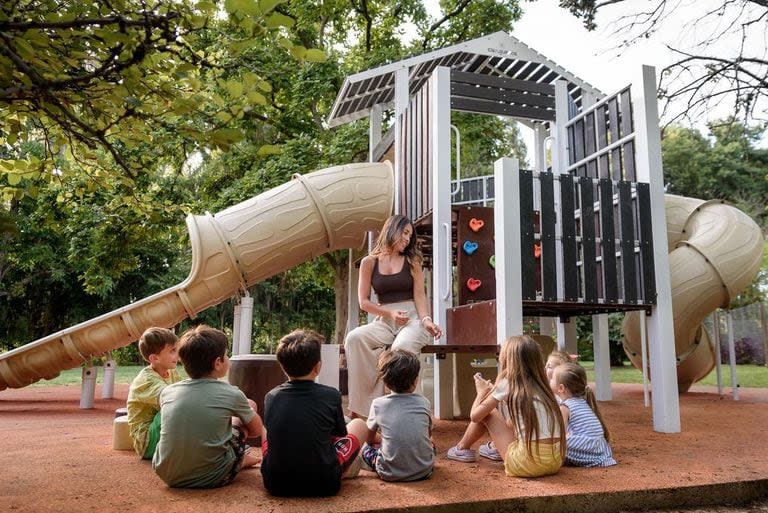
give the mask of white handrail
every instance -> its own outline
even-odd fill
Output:
[[[451,191],[451,195],[454,196],[460,191],[461,187],[460,181],[461,179],[461,164],[460,141],[460,133],[458,129],[455,125],[451,124],[450,128],[454,131],[456,139],[456,182],[457,186],[456,189]]]

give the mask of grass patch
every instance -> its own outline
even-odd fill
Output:
[[[29,386],[41,386],[80,385],[82,381],[82,369],[78,367],[76,368],[62,371],[59,376],[51,380],[41,380]],[[115,383],[120,384],[130,384],[144,366],[117,366],[115,369]],[[97,378],[97,384],[101,384],[104,378],[103,367],[98,367]],[[183,379],[187,376],[182,366],[178,365],[177,369]]]
[[[760,365],[736,365],[736,372],[737,382],[741,387],[760,388],[768,388],[768,367]],[[627,362],[623,367],[611,367],[611,381],[615,383],[642,383],[642,374],[640,370],[635,368]],[[696,383],[698,385],[704,385],[717,386],[716,370],[714,370],[702,380]],[[730,368],[727,364],[722,366],[722,384],[727,387],[731,386],[730,375]],[[590,361],[579,361],[587,370],[589,381],[594,382],[594,363]]]

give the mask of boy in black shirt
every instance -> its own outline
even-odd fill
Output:
[[[281,338],[275,355],[289,381],[271,390],[265,398],[264,429],[261,470],[265,489],[275,496],[330,496],[339,492],[342,477],[354,477],[360,469],[361,460],[358,455],[362,442],[366,441],[369,433],[364,421],[357,418],[345,426],[340,391],[314,382],[320,371],[322,336],[310,330],[296,330]]]

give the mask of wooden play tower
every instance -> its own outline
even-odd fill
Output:
[[[347,76],[327,121],[332,127],[368,116],[370,124],[370,161],[391,160],[395,168],[395,211],[414,219],[430,273],[433,316],[447,333],[424,351],[438,354],[434,366],[435,414],[439,419],[453,417],[454,357],[443,357],[452,353],[492,353],[506,337],[523,333],[523,316],[557,319],[557,342],[562,348],[575,331],[571,316],[593,315],[598,399],[610,399],[607,313],[636,310],[647,312],[650,340],[673,340],[672,318],[655,75],[653,67],[641,67],[636,83],[608,96],[506,33],[501,32]],[[451,180],[451,113],[455,111],[511,117],[534,130],[533,170],[521,170],[516,159],[504,158],[496,162],[493,176],[477,180]],[[670,343],[649,345],[654,430],[678,433],[680,424],[674,349]],[[392,111],[390,130],[382,134],[383,112]],[[350,319],[358,312],[353,300]]]

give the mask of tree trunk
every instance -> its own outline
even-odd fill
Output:
[[[332,343],[344,344],[349,311],[348,305],[349,297],[348,285],[349,273],[348,258],[336,258],[333,264],[334,274],[335,310],[335,328]],[[342,253],[346,255],[347,251]]]

